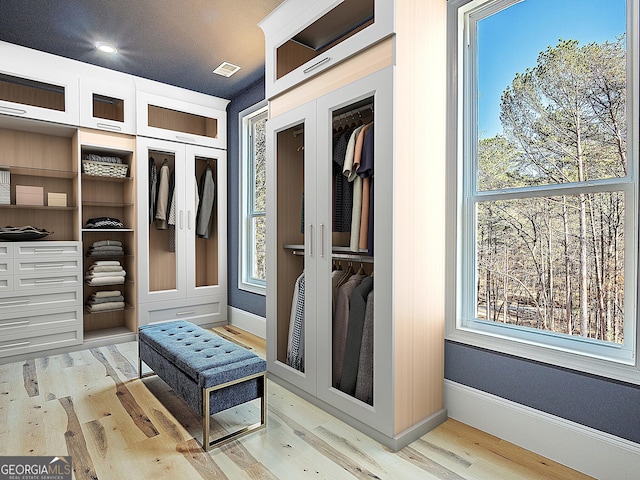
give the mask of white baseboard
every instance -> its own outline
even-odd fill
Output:
[[[230,306],[228,308],[228,314],[229,324],[233,325],[241,329],[260,337],[264,339],[266,338],[266,319],[258,315]]]
[[[504,399],[445,379],[445,404],[449,417],[496,436],[550,459],[598,479],[637,479],[640,471],[640,445],[630,441]]]

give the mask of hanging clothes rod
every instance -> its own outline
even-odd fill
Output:
[[[338,122],[342,121],[350,117],[354,118],[357,116],[362,117],[362,113],[369,112],[366,116],[373,115],[374,111],[373,104],[362,106],[349,111],[338,114],[333,120],[334,124]]]
[[[331,257],[335,260],[342,260],[364,263],[374,263],[374,257],[364,255],[343,253],[337,252],[332,252]],[[305,251],[301,249],[291,249],[293,256],[305,256]]]

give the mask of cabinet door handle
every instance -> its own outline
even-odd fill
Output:
[[[311,224],[309,224],[309,256],[312,257],[313,257],[313,225]]]
[[[187,218],[187,228],[190,230],[192,228],[191,221],[191,211],[188,211]]]
[[[189,311],[176,312],[176,316],[178,316],[191,315],[197,313],[193,310]]]
[[[22,109],[11,108],[11,107],[0,106],[0,111],[3,111],[7,113],[11,113],[16,114],[23,115],[27,113],[26,110]]]
[[[34,264],[34,269],[42,269],[59,268],[63,268],[64,266],[64,264]]]
[[[303,70],[303,73],[308,73],[331,60],[331,58],[330,57],[326,57],[321,60]]]
[[[23,320],[25,321],[20,321],[14,322],[4,323],[0,325],[0,328],[10,327],[11,326],[29,324],[30,322],[30,320]]]
[[[63,283],[64,281],[64,279],[60,278],[56,279],[35,279],[34,282],[36,284],[44,284]]]
[[[64,253],[65,250],[61,248],[48,248],[44,247],[46,248],[34,248],[34,253]]]
[[[184,213],[181,209],[179,213],[179,228],[182,230],[184,227]]]
[[[176,135],[176,139],[182,141],[193,143],[195,142],[195,139],[191,137]]]
[[[104,123],[98,123],[95,125],[99,128],[116,131],[121,131],[121,127],[117,125],[113,125]]]
[[[25,342],[20,342],[12,344],[1,345],[0,348],[0,349],[4,349],[22,346],[29,345],[30,343],[30,341],[23,341]]]
[[[324,224],[320,224],[320,237],[321,253],[321,257],[324,258]]]

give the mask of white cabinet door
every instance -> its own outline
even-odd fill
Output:
[[[316,116],[315,101],[267,121],[267,208],[268,214],[267,237],[267,358],[269,370],[290,383],[314,395],[316,390],[316,321],[317,263],[320,253],[317,237],[319,227],[316,210],[316,151],[315,144]]]
[[[391,0],[380,1],[366,0],[288,0],[260,23],[266,37],[266,51],[265,78],[267,98],[271,98],[349,58],[359,52],[393,34],[395,26],[395,2]]]
[[[173,142],[138,137],[137,145],[138,165],[138,227],[139,291],[138,299],[140,303],[184,298],[186,294],[186,275],[185,266],[187,261],[185,232],[188,212],[185,193],[187,174],[184,168],[186,157],[184,145]],[[160,176],[165,174],[162,169],[163,164],[167,165],[166,176],[166,197],[168,200],[169,180],[174,176],[175,224],[170,226],[168,219],[167,199],[164,201],[163,214],[167,220],[166,225],[159,219],[157,206]],[[150,165],[152,161],[155,166],[152,176]],[[156,182],[150,181],[155,174]]]
[[[226,293],[226,151],[216,149],[138,137],[138,168],[138,209],[139,299],[140,303],[197,298]],[[152,189],[150,180],[151,162],[155,165],[156,185]]]
[[[212,148],[190,145],[186,145],[185,171],[190,172],[186,180],[185,193],[185,205],[190,206],[187,211],[185,244],[186,252],[186,288],[188,297],[203,297],[227,292],[227,265],[226,261],[227,241],[226,200],[227,196],[226,177],[226,151]]]
[[[317,102],[318,127],[317,158],[332,158],[337,130],[344,125],[345,139],[363,132],[361,155],[355,154],[354,162],[365,166],[365,156],[370,154],[369,174],[354,168],[353,175],[342,177],[352,180],[353,204],[357,205],[357,188],[361,191],[361,208],[353,208],[351,221],[341,229],[336,218],[340,210],[336,204],[338,180],[323,182],[324,190],[318,192],[318,222],[329,226],[322,241],[334,262],[340,262],[343,270],[350,262],[354,273],[361,273],[370,282],[375,269],[375,297],[373,304],[373,353],[368,356],[356,355],[357,368],[351,370],[351,390],[347,385],[348,355],[355,349],[361,353],[365,348],[365,333],[362,324],[359,331],[352,329],[354,297],[350,297],[350,313],[344,358],[336,356],[334,342],[337,337],[332,329],[339,329],[339,322],[324,321],[317,324],[318,358],[318,376],[317,397],[380,431],[388,432],[392,423],[392,340],[393,336],[392,303],[392,256],[394,158],[393,137],[393,67],[388,67],[319,98]],[[322,263],[318,270],[318,290],[325,296],[317,301],[320,318],[331,319],[332,294],[331,289],[332,266],[331,261]],[[318,173],[318,180],[332,176],[332,169],[325,162],[319,161],[318,165],[325,170]],[[367,383],[366,376],[373,386],[371,398],[359,388]],[[353,144],[356,152],[359,148],[357,139]],[[367,363],[372,369],[372,373],[364,368]],[[352,331],[357,342],[350,339]]]
[[[137,134],[149,137],[165,139],[188,144],[208,146],[216,148],[226,149],[227,134],[226,129],[226,106],[229,101],[209,96],[203,99],[209,103],[193,103],[184,100],[138,91],[136,95],[137,109]]]
[[[116,80],[105,80],[83,75],[80,81],[80,125],[101,130],[132,134],[136,134],[136,124],[135,120],[136,104],[135,85],[132,78],[123,75]]]
[[[76,126],[79,124],[79,78],[77,74],[71,71],[60,70],[56,63],[56,57],[6,43],[0,41],[0,57],[3,61],[0,65],[0,114],[41,120]]]

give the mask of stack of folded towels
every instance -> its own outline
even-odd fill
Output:
[[[126,273],[118,260],[103,260],[94,262],[86,273],[85,276],[85,281],[87,285],[94,286],[120,284],[124,284]]]
[[[88,249],[87,254],[88,257],[113,257],[124,256],[124,252],[122,242],[115,240],[102,240],[93,242],[90,248]]]
[[[112,291],[100,291],[92,293],[88,298],[86,304],[86,310],[90,313],[124,309],[125,306],[123,294],[118,290],[114,290]]]

